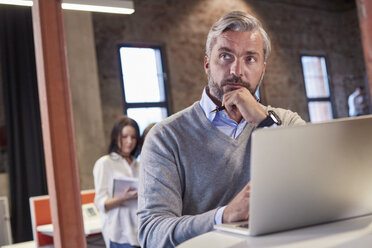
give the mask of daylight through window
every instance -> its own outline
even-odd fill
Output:
[[[144,47],[122,46],[119,49],[122,74],[124,101],[124,106],[127,116],[136,120],[140,127],[141,134],[147,125],[154,122],[158,122],[167,117],[169,113],[168,102],[165,85],[166,77],[163,66],[161,50],[160,47]]]
[[[330,93],[328,77],[325,57],[321,56],[301,56],[302,67],[303,69],[304,79],[308,104],[310,119],[311,122],[318,122],[325,121],[333,119],[333,114]]]

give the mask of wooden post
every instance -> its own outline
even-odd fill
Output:
[[[359,22],[361,33],[362,42],[363,46],[365,63],[369,86],[370,114],[372,111],[371,106],[372,108],[372,0],[356,0],[358,12]]]
[[[62,0],[34,0],[34,5],[32,11],[38,83],[45,159],[48,185],[48,189],[50,197],[51,210],[54,233],[54,247],[60,248],[86,247],[86,242],[82,217],[80,192],[79,179],[75,146],[73,120],[72,114],[71,97],[67,66],[65,39],[63,16],[61,5]]]

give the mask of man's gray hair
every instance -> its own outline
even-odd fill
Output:
[[[219,19],[211,28],[208,34],[206,45],[206,55],[210,58],[212,48],[214,44],[217,37],[224,32],[228,30],[237,31],[244,31],[251,32],[256,30],[260,33],[263,40],[264,52],[264,61],[266,61],[270,53],[271,49],[271,43],[268,35],[262,26],[259,20],[252,16],[244,12],[238,11],[232,11]]]

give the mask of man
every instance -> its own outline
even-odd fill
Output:
[[[193,237],[212,230],[214,224],[246,220],[249,218],[250,138],[253,131],[259,127],[281,125],[286,126],[306,123],[296,114],[288,110],[264,106],[258,103],[255,94],[262,80],[266,66],[266,60],[270,52],[270,41],[258,20],[246,13],[234,11],[224,16],[212,26],[207,39],[204,67],[208,78],[208,85],[203,92],[201,100],[184,110],[175,114],[153,127],[146,139],[141,160],[139,195],[139,239],[142,247],[171,247]]]
[[[368,113],[368,104],[367,95],[365,90],[363,86],[359,86],[361,87],[357,87],[353,93],[349,95],[348,99],[349,111],[349,116],[352,117],[369,114]]]

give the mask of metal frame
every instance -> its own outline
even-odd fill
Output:
[[[126,115],[129,108],[134,108],[157,107],[165,107],[167,111],[168,117],[173,113],[171,107],[170,88],[168,69],[168,66],[166,58],[165,49],[163,45],[158,44],[136,43],[123,43],[118,45],[118,56],[120,68],[120,76],[123,98],[123,106],[124,112]],[[125,92],[123,79],[122,66],[120,58],[120,54],[119,50],[123,47],[146,48],[160,49],[162,68],[163,70],[164,88],[165,101],[161,102],[146,102],[130,103],[126,102]]]
[[[330,102],[332,109],[331,108],[332,118],[336,118],[336,114],[335,110],[333,92],[333,86],[330,75],[329,70],[329,63],[327,57],[324,53],[301,53],[300,56],[300,61],[302,74],[303,80],[303,84],[305,88],[305,96],[307,100],[307,107],[310,101],[311,102]],[[329,96],[327,97],[311,97],[309,98],[306,94],[306,86],[304,70],[303,71],[302,57],[307,57],[305,56],[312,57],[322,57],[325,59],[325,63],[327,75],[329,91]],[[310,113],[308,113],[309,115],[309,121],[310,119]]]

